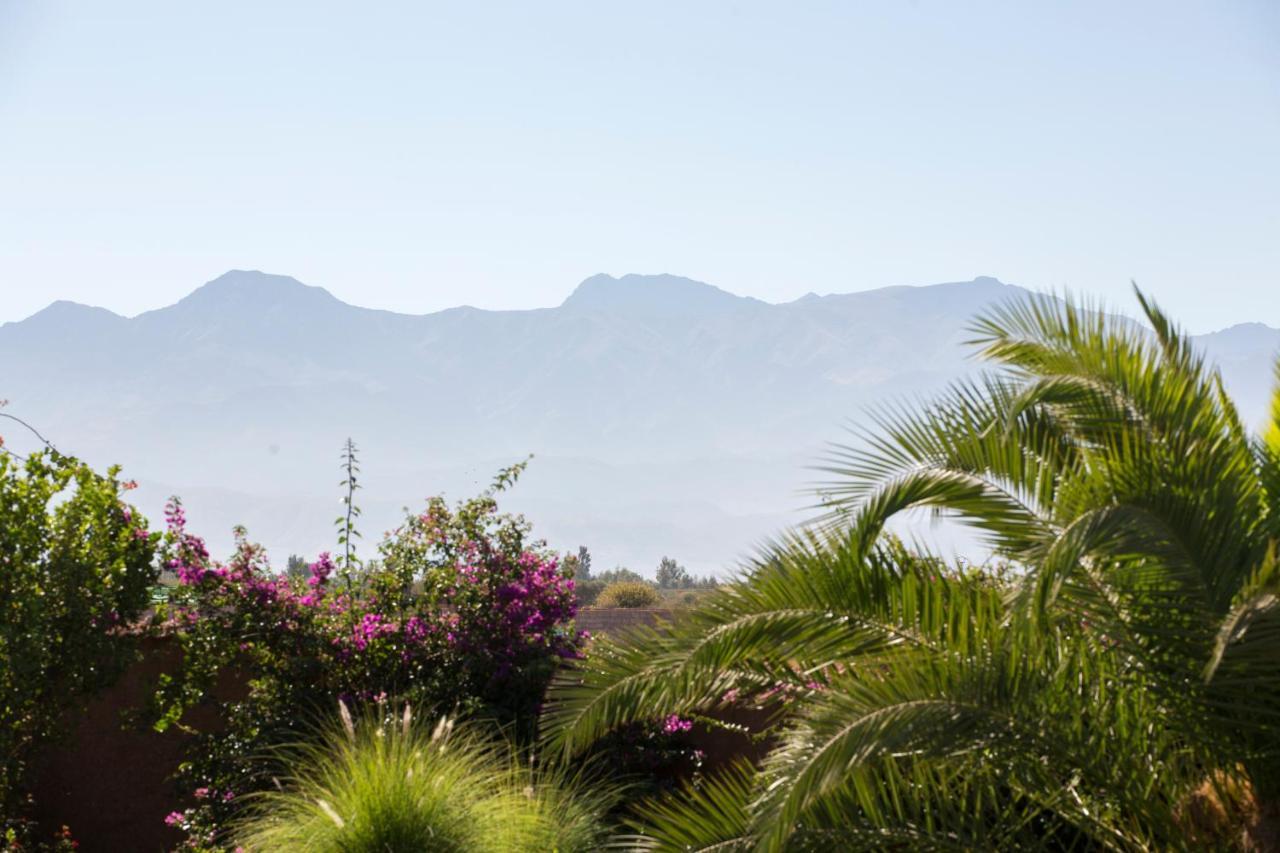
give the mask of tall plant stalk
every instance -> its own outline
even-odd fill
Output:
[[[342,451],[342,469],[345,476],[339,485],[346,490],[343,499],[345,506],[345,513],[334,521],[339,529],[338,542],[343,548],[342,570],[349,590],[352,585],[352,571],[361,563],[355,555],[355,539],[362,537],[354,524],[361,512],[354,499],[355,493],[359,487],[358,480],[360,469],[358,464],[357,447],[352,438],[348,437]]]

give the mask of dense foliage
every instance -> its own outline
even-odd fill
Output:
[[[119,481],[117,468],[101,476],[76,459],[46,449],[23,460],[0,448],[0,815],[12,814],[32,747],[58,731],[62,714],[75,703],[114,681],[134,651],[131,629],[140,620],[150,601],[149,591],[157,576],[154,561],[157,536],[148,533],[146,523],[122,497],[133,485]]]
[[[403,714],[367,713],[360,724],[344,714],[344,727],[319,743],[293,749],[289,754],[289,772],[280,789],[266,792],[249,805],[248,816],[232,832],[235,844],[249,851],[343,851],[347,853],[414,851],[449,853],[509,853],[513,851],[553,851],[581,853],[600,849],[605,836],[602,814],[610,802],[557,775],[535,771],[506,745],[445,717],[428,729],[413,723],[407,706]]]
[[[182,506],[175,501],[169,506],[165,564],[181,582],[163,613],[183,648],[183,670],[161,688],[162,727],[180,722],[192,704],[215,701],[228,730],[200,733],[192,760],[183,766],[183,781],[197,801],[170,821],[188,831],[194,846],[216,842],[216,830],[237,813],[245,793],[266,789],[285,770],[269,758],[273,746],[293,740],[337,701],[371,702],[389,697],[443,713],[489,717],[519,733],[531,729],[549,677],[560,660],[578,655],[583,638],[573,630],[573,586],[554,557],[528,538],[529,527],[521,518],[498,513],[495,494],[518,475],[518,469],[504,472],[489,492],[451,508],[441,499],[432,499],[423,512],[412,516],[380,546],[380,558],[361,569],[340,570],[326,554],[310,564],[305,582],[272,573],[262,550],[240,534],[235,555],[224,564],[211,559],[201,539],[187,531]],[[248,681],[247,697],[219,696],[218,675],[229,671]]]
[[[584,609],[596,606],[599,596],[609,584],[605,581],[595,580],[575,581],[575,596],[579,607]]]
[[[661,599],[653,585],[644,582],[624,581],[615,581],[604,588],[596,599],[595,606],[602,608],[628,608],[632,609],[649,608],[658,605]]]
[[[1260,843],[1280,805],[1280,397],[1265,436],[1251,437],[1213,371],[1158,309],[1141,298],[1149,329],[1089,307],[1037,297],[1003,307],[976,323],[977,341],[998,370],[918,411],[889,410],[863,444],[834,458],[830,517],[769,547],[741,582],[714,593],[685,620],[621,642],[599,642],[577,671],[560,678],[543,723],[549,744],[572,756],[625,725],[663,713],[715,713],[747,703],[774,710],[773,747],[760,767],[738,767],[696,790],[654,803],[637,819],[638,845],[651,850],[960,849],[1226,849]],[[996,574],[954,570],[909,550],[884,532],[889,520],[916,507],[950,513],[976,528],[1016,571]]]

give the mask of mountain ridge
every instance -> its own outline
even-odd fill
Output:
[[[726,309],[753,306],[780,308],[791,306],[816,306],[830,300],[966,296],[978,289],[1006,295],[1031,292],[1021,286],[1001,281],[997,276],[980,275],[968,280],[919,285],[890,285],[844,292],[818,293],[811,291],[790,301],[772,302],[734,293],[695,279],[666,273],[652,274],[629,273],[619,276],[598,272],[581,281],[558,305],[522,309],[478,307],[464,304],[422,313],[412,313],[347,303],[322,286],[308,285],[291,276],[247,269],[233,269],[211,279],[172,303],[131,316],[119,314],[105,307],[58,299],[28,317],[0,324],[0,328],[23,325],[33,320],[76,315],[131,321],[179,308],[202,310],[232,302],[266,304],[276,307],[296,307],[304,302],[400,318],[430,318],[449,314],[524,315],[570,308],[629,310],[653,308],[654,289],[669,302],[658,306],[660,315],[715,306]],[[1200,339],[1224,333],[1276,332],[1278,328],[1256,321],[1247,321],[1197,335]],[[285,304],[282,297],[289,296],[293,301]]]
[[[523,309],[488,309],[463,304],[423,313],[400,312],[394,309],[362,306],[346,302],[320,286],[306,284],[291,276],[246,269],[233,269],[207,281],[173,303],[144,311],[132,316],[119,314],[107,308],[59,298],[28,317],[3,323],[0,327],[21,324],[63,305],[105,312],[121,319],[132,320],[184,305],[206,306],[223,302],[230,297],[257,298],[264,288],[274,288],[275,296],[285,292],[317,302],[334,303],[352,309],[419,318],[463,310],[492,314],[541,312],[558,308],[583,306],[633,307],[631,301],[617,296],[640,285],[655,287],[676,298],[696,294],[695,301],[726,306],[753,305],[779,307],[833,298],[948,290],[971,285],[1023,289],[990,276],[978,276],[971,280],[921,285],[894,285],[844,292],[819,294],[810,292],[793,300],[772,302],[734,293],[698,280],[666,273],[654,274],[627,273],[621,276],[599,273],[589,276],[581,282],[557,305]],[[687,307],[691,300],[684,298],[672,308]]]
[[[833,440],[847,440],[840,426],[878,402],[927,396],[975,369],[967,328],[974,314],[1025,289],[988,277],[921,287],[897,286],[768,303],[679,276],[591,276],[555,307],[496,311],[462,306],[419,315],[355,306],[295,278],[232,270],[167,306],[126,318],[102,308],[60,302],[0,329],[0,396],[59,445],[99,465],[119,463],[143,484],[144,510],[159,518],[161,482],[192,496],[191,517],[215,519],[221,528],[240,521],[273,550],[313,554],[330,540],[324,515],[299,512],[332,499],[333,458],[344,437],[353,436],[363,449],[369,521],[376,531],[396,525],[395,509],[442,489],[456,496],[483,486],[495,468],[533,453],[540,457],[512,499],[557,547],[594,546],[604,565],[623,562],[644,570],[668,552],[702,572],[719,569],[802,512],[808,464]],[[1280,330],[1244,324],[1195,339],[1215,359],[1251,423],[1265,411]],[[203,528],[216,548],[230,544],[227,532]]]

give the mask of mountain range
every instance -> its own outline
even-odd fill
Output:
[[[182,494],[193,526],[225,551],[233,524],[242,524],[282,562],[287,553],[313,554],[332,545],[339,449],[348,435],[360,446],[366,553],[407,508],[442,490],[455,498],[482,488],[496,469],[533,453],[536,459],[508,499],[555,548],[591,547],[599,566],[623,564],[647,573],[666,554],[701,572],[728,568],[765,538],[806,515],[814,460],[874,403],[923,396],[977,368],[965,343],[974,314],[1023,291],[992,278],[920,287],[894,287],[770,304],[674,275],[592,276],[555,308],[494,312],[466,306],[419,316],[355,307],[290,277],[232,270],[172,305],[130,318],[76,303],[58,302],[22,321],[0,325],[0,397],[60,446],[97,464],[120,463],[141,485],[138,503],[156,518],[167,494]],[[1248,322],[1198,338],[1252,423],[1265,412],[1280,330]]]

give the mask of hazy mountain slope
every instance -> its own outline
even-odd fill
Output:
[[[1280,331],[1258,323],[1245,323],[1199,337],[1197,341],[1207,355],[1221,367],[1226,384],[1250,425],[1261,425],[1267,416],[1270,397],[1277,378],[1273,366],[1280,351]]]
[[[604,563],[627,562],[646,570],[667,552],[703,570],[729,563],[806,507],[804,464],[841,433],[841,424],[878,399],[925,394],[973,367],[962,345],[968,320],[983,307],[1019,291],[994,279],[824,296],[774,306],[676,276],[593,276],[554,309],[495,312],[462,307],[419,317],[358,308],[290,278],[236,270],[204,285],[174,305],[131,318],[62,301],[21,322],[0,326],[0,395],[62,445],[100,463],[119,461],[144,483],[143,493],[153,513],[168,489],[188,495],[192,518],[224,546],[223,530],[240,520],[273,549],[312,552],[329,541],[338,446],[350,434],[363,448],[369,539],[394,523],[397,507],[444,488],[456,494],[479,487],[497,466],[532,452],[540,457],[513,499],[557,546],[591,545]],[[1271,379],[1269,358],[1280,346],[1280,331],[1247,324],[1204,337],[1251,420],[1261,417]]]

